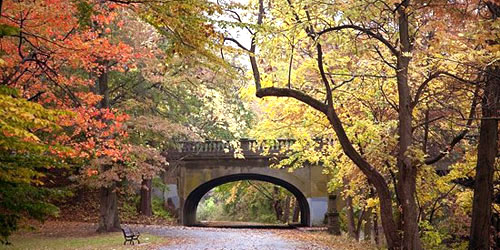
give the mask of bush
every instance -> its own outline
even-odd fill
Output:
[[[173,218],[169,211],[165,210],[163,205],[164,201],[162,199],[158,198],[153,198],[152,202],[152,206],[153,214],[164,219],[170,220]]]

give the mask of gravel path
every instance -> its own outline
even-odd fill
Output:
[[[276,230],[268,229],[240,229],[218,228],[186,227],[175,226],[165,227],[148,226],[140,230],[156,235],[168,237],[176,240],[169,245],[160,247],[161,250],[203,250],[207,249],[214,250],[216,249],[233,250],[254,249],[263,250],[288,249],[286,250],[299,249],[303,250],[308,249],[326,250],[331,248],[314,244],[310,242],[302,242],[284,238],[278,235]],[[291,232],[294,229],[279,229],[280,234],[286,233],[287,230]]]

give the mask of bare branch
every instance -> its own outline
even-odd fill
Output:
[[[327,72],[326,75],[343,76],[349,76],[354,78],[358,77],[367,78],[381,78],[385,79],[392,78],[396,78],[396,76],[394,75],[388,75],[390,76],[383,75],[365,74],[356,74],[338,73],[333,73]]]
[[[383,89],[383,83],[382,85],[381,83],[380,88],[382,95],[386,101],[395,111],[399,112],[399,109],[397,105],[394,101],[390,100],[389,97],[388,97]]]
[[[475,111],[478,103],[479,89],[479,83],[476,87],[473,98],[470,110],[469,117],[466,124],[466,128],[460,132],[457,136],[454,137],[450,143],[446,148],[446,150],[442,151],[437,155],[431,158],[426,159],[424,162],[425,164],[429,165],[437,162],[446,156],[448,152],[452,150],[456,144],[457,144],[466,136],[469,131],[469,127],[472,125],[473,119],[475,116]]]
[[[231,13],[235,16],[232,17],[236,20],[241,23],[244,23],[241,17],[236,11],[230,9],[226,9],[224,10]],[[252,35],[256,34],[254,33],[256,32],[254,32],[247,26],[245,26],[245,29]]]
[[[436,117],[427,121],[420,123],[416,125],[412,128],[414,130],[419,127],[426,125],[429,125],[431,123],[441,119],[445,117],[443,116],[440,116]]]
[[[326,97],[327,103],[329,106],[333,106],[332,94],[332,90],[329,82],[324,70],[323,59],[323,54],[321,45],[318,41],[316,45],[317,51],[317,62],[321,77],[322,80],[324,84],[326,92]]]
[[[240,42],[233,38],[228,37],[224,37],[224,41],[230,41],[234,43],[240,48],[246,51],[246,52],[250,52],[250,50],[248,49],[240,43]]]
[[[348,25],[339,25],[341,26],[330,27],[316,33],[319,36],[334,31],[338,31],[346,29],[351,29],[359,31],[367,35],[376,39],[385,45],[391,52],[394,56],[398,56],[399,52],[393,44],[382,36],[381,34],[375,33],[369,29],[361,27],[357,25],[350,24]]]
[[[250,56],[250,61],[257,92],[260,88],[261,90],[260,74],[255,56],[256,48],[256,32],[252,37],[251,43],[251,47],[249,51],[250,53],[249,58]],[[263,0],[259,0],[259,11],[257,19],[257,25],[261,25],[263,21],[264,15],[264,5]]]
[[[422,83],[418,88],[415,94],[415,96],[411,104],[411,108],[414,108],[418,103],[425,89],[431,81],[441,76],[448,76],[462,82],[467,83],[473,85],[477,85],[477,82],[465,79],[448,72],[444,71],[438,71],[433,73],[426,79]]]
[[[387,61],[380,51],[377,46],[374,46],[375,49],[377,53],[380,57],[383,62],[390,67],[395,70],[397,70],[397,67],[393,64]]]

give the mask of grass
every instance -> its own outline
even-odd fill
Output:
[[[124,241],[122,233],[110,233],[98,235],[81,237],[70,236],[72,237],[58,237],[34,235],[29,236],[25,235],[16,235],[11,238],[12,245],[6,246],[0,245],[0,249],[12,250],[23,249],[35,249],[39,250],[48,249],[60,250],[67,249],[76,249],[80,250],[89,249],[151,249],[155,246],[162,244],[166,244],[168,239],[163,237],[160,237],[148,234],[142,234],[140,237],[141,244],[133,246],[128,245],[128,242],[126,246],[122,245]]]

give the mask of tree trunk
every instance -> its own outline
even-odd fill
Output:
[[[152,208],[152,180],[150,179],[143,179],[141,186],[140,195],[140,213],[147,216],[151,216],[153,215]]]
[[[99,232],[107,232],[118,231],[121,229],[120,224],[118,209],[116,189],[116,183],[112,183],[112,184],[106,187],[100,187],[100,217],[99,226],[97,230]],[[108,74],[105,69],[98,78],[97,85],[97,90],[99,95],[103,98],[100,103],[100,108],[109,108],[109,95],[108,78]],[[101,166],[101,168],[104,172],[110,169],[110,166]],[[107,65],[107,61],[102,64]]]
[[[279,188],[276,186],[274,186],[273,189],[273,206],[275,213],[277,221],[281,221],[281,220],[283,213],[282,203],[280,197],[279,198],[280,193],[279,192]]]
[[[408,68],[411,57],[407,55],[411,53],[410,36],[409,31],[408,16],[406,9],[409,4],[409,0],[404,0],[397,9],[398,13],[400,47],[400,51],[397,57],[397,68],[396,72],[397,78],[398,97],[399,139],[399,144],[397,161],[398,173],[398,181],[397,185],[402,208],[403,218],[403,249],[410,249],[415,250],[422,249],[419,235],[418,222],[418,212],[416,201],[416,179],[417,169],[412,164],[411,160],[408,155],[408,150],[411,146],[413,142],[412,127],[412,112],[410,90],[408,82]]]
[[[500,73],[500,68],[495,66],[489,66],[486,71],[484,92],[482,99],[482,116],[480,128],[480,133],[477,157],[476,173],[474,185],[474,192],[472,218],[469,245],[469,250],[484,249],[490,249],[490,244],[491,205],[493,194],[493,177],[495,166],[495,161],[498,151],[498,120],[500,105],[500,79],[498,76]]]
[[[366,210],[362,209],[359,214],[357,223],[355,233],[356,238],[355,238],[358,242],[360,239],[360,234],[363,223],[365,216],[365,211]]]
[[[312,38],[316,40],[317,58],[318,66],[321,76],[322,81],[325,85],[327,104],[320,100],[316,99],[301,91],[290,88],[281,88],[271,87],[261,88],[259,70],[257,66],[255,55],[255,35],[252,39],[250,59],[256,88],[256,96],[262,98],[267,96],[282,97],[290,97],[300,101],[321,112],[326,115],[336,134],[343,151],[363,173],[376,189],[380,203],[381,223],[383,227],[388,249],[399,249],[401,245],[401,239],[395,222],[393,218],[392,197],[391,193],[384,176],[363,158],[355,148],[347,135],[342,122],[335,110],[332,98],[332,92],[331,85],[325,73],[323,65],[323,54],[320,43],[317,39],[317,35],[313,34]],[[257,25],[260,25],[264,14],[263,1],[259,0],[259,12]],[[306,29],[308,34],[311,30]],[[395,53],[396,49],[391,51]]]
[[[417,219],[418,215],[418,211],[415,198],[416,186],[416,168],[408,167],[405,163],[402,167],[407,169],[402,171],[401,171],[398,183],[400,195],[402,201],[402,205],[403,241],[404,245],[403,246],[404,249],[421,249],[421,245],[419,235],[418,223]]]
[[[375,212],[373,219],[373,236],[376,247],[380,245],[379,234],[378,218],[378,214],[376,213]]]
[[[347,212],[346,210],[347,222],[347,227],[349,236],[353,238],[358,238],[356,237],[355,218],[352,203],[352,197],[348,196],[345,200],[346,206]]]
[[[328,107],[327,116],[337,136],[345,154],[354,162],[367,178],[370,183],[374,186],[380,202],[380,212],[381,222],[387,243],[387,249],[399,249],[401,245],[401,239],[398,232],[398,229],[393,217],[392,198],[388,185],[383,176],[378,172],[364,159],[361,156],[354,148],[347,136],[340,120],[333,107]]]
[[[109,94],[108,77],[108,72],[105,70],[102,71],[98,78],[97,84],[97,88],[98,94],[102,96],[102,98],[99,104],[100,104],[100,108],[110,108]],[[104,63],[102,64],[106,64],[108,63]]]
[[[97,232],[113,232],[121,230],[119,217],[118,212],[117,204],[116,183],[108,187],[101,187],[99,196],[100,198],[100,218],[98,227]]]
[[[494,242],[493,248],[496,249],[500,249],[500,234],[499,236],[500,230],[500,221],[499,214],[495,213],[493,213],[492,216],[492,225],[494,238],[493,242]]]
[[[292,222],[296,223],[297,222],[299,221],[300,208],[297,200],[295,198],[294,200],[293,211]]]
[[[364,231],[363,229],[364,235],[364,240],[366,241],[371,240],[372,231],[373,223],[372,225],[373,219],[373,215],[371,207],[367,212],[366,215],[366,221],[364,225]]]
[[[284,202],[284,211],[283,215],[282,220],[283,223],[287,223],[289,222],[290,214],[290,196],[287,195]]]

